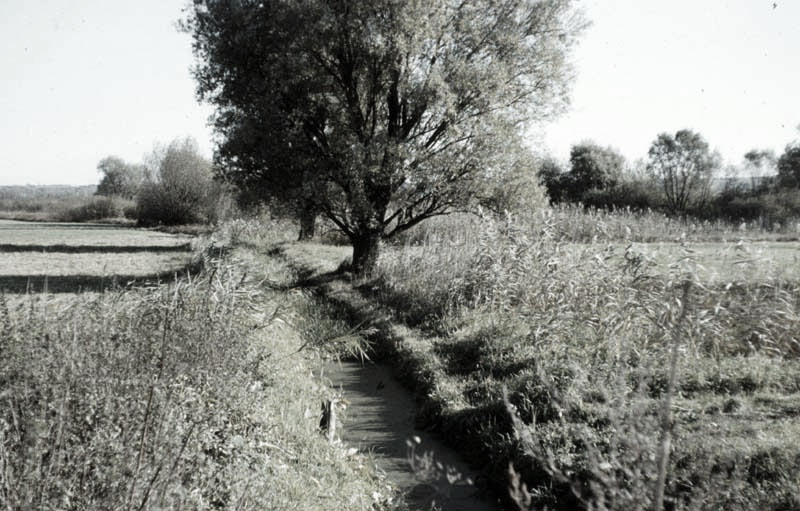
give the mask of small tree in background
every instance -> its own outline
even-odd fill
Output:
[[[544,185],[550,200],[554,203],[558,203],[567,200],[567,193],[569,189],[569,176],[559,161],[551,156],[546,156],[540,162],[538,168],[538,173],[540,181]]]
[[[540,169],[543,164],[544,160],[537,158],[520,140],[509,144],[505,153],[501,153],[493,163],[491,171],[482,175],[482,183],[475,183],[475,191],[479,205],[499,215],[508,212],[517,215],[524,215],[547,206],[547,192],[540,181]]]
[[[800,187],[800,143],[797,142],[787,145],[783,153],[778,160],[777,165],[779,185],[785,188],[795,188]]]
[[[773,151],[769,150],[760,150],[754,149],[744,154],[744,170],[750,178],[750,192],[755,193],[767,188],[771,177],[777,173],[777,159]]]
[[[660,134],[650,147],[648,169],[661,185],[663,190],[667,209],[670,213],[684,215],[692,209],[701,209],[710,197],[710,185],[712,174],[720,165],[720,159],[718,155],[710,152],[708,144],[700,134],[685,129],[679,131],[673,136],[666,133]]]
[[[146,179],[137,197],[137,215],[139,225],[174,225],[200,223],[205,223],[211,220],[213,206],[216,196],[211,163],[200,154],[196,141],[190,138],[174,140],[166,146],[156,147],[146,163],[147,169]]]
[[[604,148],[592,142],[588,141],[572,147],[570,157],[570,173],[571,195],[574,200],[581,200],[586,193],[593,190],[608,190],[614,187],[618,181],[625,165],[625,158],[611,147]]]
[[[128,199],[132,199],[136,197],[145,177],[145,169],[143,165],[135,164],[129,164],[122,159],[116,156],[107,156],[100,161],[97,166],[98,170],[103,176],[97,188],[96,195],[111,196],[116,196]]]

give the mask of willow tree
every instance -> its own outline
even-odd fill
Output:
[[[648,169],[661,185],[666,201],[666,206],[671,214],[686,215],[690,209],[701,209],[709,199],[712,174],[720,166],[720,156],[710,150],[708,144],[700,134],[684,128],[673,135],[666,133],[659,134],[649,149]]]
[[[278,193],[301,198],[337,225],[353,244],[353,271],[368,275],[375,264],[381,241],[432,217],[468,207],[492,175],[500,174],[519,143],[519,135],[529,124],[549,119],[565,109],[572,74],[567,57],[585,23],[569,0],[195,0],[183,27],[193,35],[199,98],[216,106],[215,124],[229,173],[244,183],[257,174]],[[237,140],[243,133],[250,137],[246,144]]]

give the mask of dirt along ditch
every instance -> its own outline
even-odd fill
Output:
[[[362,363],[355,361],[330,361],[321,368],[320,375],[347,404],[338,416],[337,437],[347,445],[372,454],[377,465],[386,473],[387,479],[404,493],[411,509],[419,510],[438,509],[444,510],[486,511],[502,509],[493,503],[475,486],[476,471],[472,470],[456,451],[440,442],[436,435],[415,428],[416,404],[411,394],[394,378],[390,367],[368,361]]]

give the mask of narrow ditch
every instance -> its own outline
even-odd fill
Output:
[[[474,483],[477,475],[456,451],[440,442],[436,435],[415,428],[416,403],[409,392],[401,386],[387,366],[370,362],[327,362],[321,369],[321,377],[348,403],[338,418],[340,425],[337,436],[347,445],[372,454],[377,464],[386,474],[388,479],[404,493],[411,510],[439,509],[445,511],[489,511],[501,509],[499,505],[489,502]]]
[[[411,510],[474,511],[494,511],[504,509],[484,486],[475,483],[481,468],[473,469],[457,450],[447,445],[434,433],[416,428],[415,421],[418,410],[413,394],[396,378],[390,365],[382,363],[348,361],[332,362],[324,364],[319,370],[320,380],[332,388],[332,393],[347,401],[346,409],[339,413],[336,436],[348,446],[373,456],[378,467],[385,472],[387,479],[402,492]],[[375,328],[380,339],[373,339],[379,351],[386,351],[378,346],[400,342],[389,317],[341,283],[337,270],[336,254],[313,254],[295,244],[275,248],[274,255],[284,258],[298,274],[298,287],[308,290],[332,307],[336,315],[351,325],[369,325]],[[316,248],[321,251],[336,252],[329,247]]]

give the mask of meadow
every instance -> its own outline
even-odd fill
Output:
[[[681,222],[654,214],[606,213],[556,207],[526,216],[458,215],[431,220],[384,248],[375,279],[353,280],[347,270],[348,246],[292,242],[295,226],[260,220],[230,220],[207,238],[194,239],[146,230],[2,223],[3,283],[29,283],[0,293],[0,495],[6,509],[165,508],[218,509],[387,509],[398,505],[398,494],[366,454],[328,443],[318,431],[320,401],[332,398],[330,388],[312,375],[323,356],[365,353],[391,364],[419,401],[418,426],[438,432],[484,470],[482,481],[514,509],[654,509],[657,487],[664,489],[666,509],[800,509],[800,365],[800,282],[797,271],[800,247],[790,230],[777,233],[721,224]],[[119,263],[122,275],[133,275],[132,258],[159,255],[139,277],[116,282],[107,268]],[[31,287],[28,266],[41,257],[48,278]],[[68,259],[82,257],[83,284],[69,276]],[[176,270],[164,261],[183,257]],[[109,263],[90,267],[92,257]]]
[[[659,486],[667,509],[800,509],[800,448],[798,444],[800,403],[800,306],[797,244],[790,232],[776,233],[729,225],[682,222],[655,215],[554,209],[524,217],[454,216],[431,221],[384,250],[375,280],[351,283],[332,281],[324,293],[357,323],[388,315],[395,326],[376,326],[380,333],[371,337],[377,354],[392,363],[421,402],[419,424],[439,431],[485,469],[488,484],[507,497],[507,505],[535,509],[654,509]],[[288,258],[305,265],[345,269],[347,249],[292,245],[283,248]]]
[[[585,220],[572,211],[573,221],[562,221],[555,212],[526,221],[481,219],[473,243],[459,246],[447,243],[447,233],[458,233],[458,226],[445,221],[438,232],[444,242],[388,251],[382,265],[383,284],[375,298],[404,313],[400,317],[433,337],[431,350],[442,363],[436,387],[445,389],[444,426],[472,438],[473,447],[493,461],[498,474],[504,473],[510,460],[529,489],[515,494],[520,503],[566,509],[579,504],[598,509],[652,509],[658,457],[665,430],[674,435],[666,492],[674,509],[798,509],[800,452],[794,439],[800,432],[795,418],[800,400],[798,269],[798,244],[759,241],[760,233],[698,228],[690,223],[678,234],[670,223],[658,229],[647,216],[638,223],[631,218],[617,231],[598,221],[593,234],[574,234],[575,226],[586,229]],[[669,391],[669,426],[664,426],[662,409]],[[503,415],[514,411],[513,429]],[[426,312],[408,304],[427,303]]]
[[[47,509],[321,509],[334,505],[341,509],[386,509],[395,496],[393,487],[380,476],[369,456],[328,442],[318,430],[320,402],[333,397],[332,391],[313,374],[325,352],[315,334],[323,328],[336,335],[329,322],[320,326],[309,312],[314,306],[306,294],[290,291],[297,275],[283,262],[263,254],[289,230],[263,222],[237,221],[206,238],[193,240],[188,252],[185,237],[132,229],[5,224],[3,274],[26,279],[33,256],[49,258],[46,274],[51,286],[44,289],[8,289],[8,280],[0,280],[0,508],[6,510]],[[137,272],[128,253],[149,257],[141,271],[147,278],[96,289],[77,285],[53,291],[75,264],[86,278],[110,279],[113,272],[89,264],[83,256],[99,257],[126,276]],[[194,261],[190,270],[173,271],[148,253],[156,250]],[[50,251],[53,242],[62,252]]]
[[[42,246],[53,246],[74,247],[77,252],[82,247],[104,247],[125,246],[143,250],[165,250],[179,247],[183,250],[190,250],[191,237],[170,234],[153,230],[119,228],[115,225],[84,223],[31,223],[0,219],[0,241],[2,246],[19,246],[23,248]]]
[[[0,220],[0,253],[2,260],[0,267],[0,289],[15,292],[27,290],[61,292],[100,290],[110,286],[170,278],[175,272],[190,271],[197,262],[190,237],[147,230],[127,228],[105,224],[55,223],[36,223]]]

